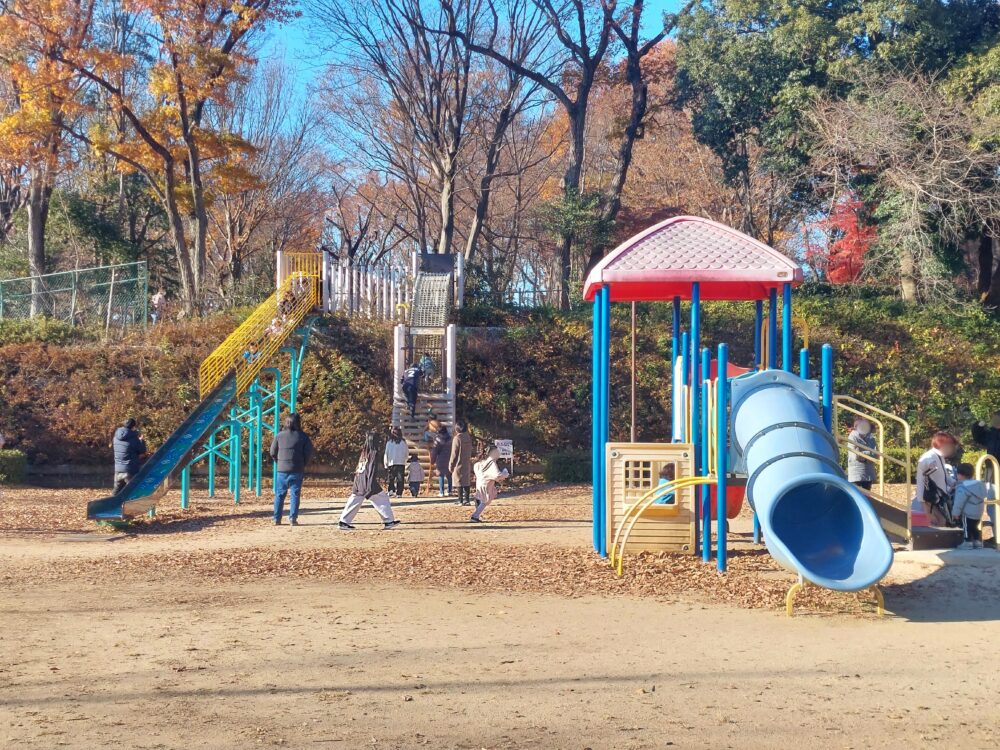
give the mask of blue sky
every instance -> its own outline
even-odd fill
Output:
[[[307,96],[312,82],[321,71],[324,61],[309,42],[309,28],[312,21],[305,9],[302,16],[272,31],[266,40],[261,51],[261,59],[268,57],[284,58],[289,67],[297,71],[295,97]],[[654,26],[664,12],[676,12],[679,8],[682,0],[648,0],[646,16]]]

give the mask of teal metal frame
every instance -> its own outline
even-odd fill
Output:
[[[190,497],[190,476],[192,467],[202,461],[208,463],[208,495],[215,497],[218,464],[221,460],[227,466],[227,489],[231,494],[235,503],[239,505],[243,476],[245,470],[247,488],[259,498],[262,494],[262,482],[264,455],[270,444],[266,439],[265,430],[276,436],[280,428],[281,413],[283,409],[290,413],[296,409],[302,362],[306,353],[311,332],[317,318],[311,315],[295,333],[299,336],[299,345],[283,347],[278,351],[289,356],[286,381],[281,367],[265,367],[247,390],[245,404],[233,404],[227,417],[219,421],[210,432],[203,450],[192,457],[181,472],[181,509],[188,509]],[[276,465],[272,464],[272,486],[276,479]],[[246,456],[245,467],[243,461],[244,447]]]

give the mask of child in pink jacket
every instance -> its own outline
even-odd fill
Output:
[[[487,452],[485,457],[474,465],[473,469],[476,480],[476,487],[475,498],[477,502],[477,506],[469,521],[477,524],[481,521],[481,515],[484,510],[497,496],[496,482],[509,476],[507,469],[501,469],[497,461],[500,455],[499,450],[496,446],[491,446]]]

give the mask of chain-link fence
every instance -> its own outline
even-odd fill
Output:
[[[148,273],[146,261],[60,272],[39,276],[0,280],[0,319],[25,319],[42,316],[64,321],[73,325],[100,327],[106,330],[118,330],[130,325],[145,324],[148,318]]]

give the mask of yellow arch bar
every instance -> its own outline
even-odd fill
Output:
[[[652,506],[661,495],[674,491],[713,483],[717,480],[712,477],[688,477],[655,487],[634,505],[626,511],[612,545],[612,554],[619,545],[617,541],[621,540],[619,552],[611,558],[611,565],[616,568],[617,575],[621,577],[622,573],[624,551],[629,537],[636,523],[643,513]]]

